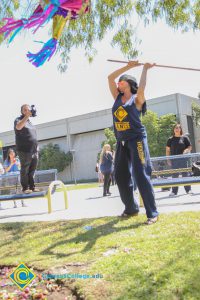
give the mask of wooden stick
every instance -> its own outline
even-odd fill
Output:
[[[200,71],[200,69],[193,68],[181,67],[174,66],[164,65],[160,65],[156,64],[155,67],[171,68],[176,69],[186,70],[193,71]],[[111,62],[124,63],[128,63],[128,61],[113,60],[109,59],[107,61]],[[140,63],[140,65],[144,65],[144,63]]]

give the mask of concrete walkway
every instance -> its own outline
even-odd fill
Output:
[[[47,213],[47,199],[40,199],[24,200],[28,207],[21,207],[21,202],[17,200],[18,208],[13,208],[13,202],[11,201],[2,203],[3,210],[0,210],[0,223],[17,222],[42,221],[70,220],[74,219],[93,218],[108,216],[117,216],[121,214],[124,208],[124,207],[120,199],[118,190],[116,186],[112,186],[111,189],[112,195],[109,197],[102,197],[102,187],[88,189],[76,190],[68,192],[69,206],[69,210],[64,210],[64,200],[61,192],[57,193],[53,196],[53,212],[50,214]],[[161,192],[160,189],[155,189],[156,200],[158,207],[160,213],[168,213],[184,211],[200,211],[200,186],[194,186],[192,189],[194,193],[193,195],[186,195],[184,190],[181,186],[177,197],[172,198],[168,198],[169,192]],[[141,208],[141,213],[145,213],[144,208]],[[138,198],[137,193],[135,198]]]

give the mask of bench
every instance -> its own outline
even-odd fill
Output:
[[[176,178],[170,177],[175,174],[190,173],[192,172],[192,163],[193,163],[200,159],[200,153],[192,153],[190,154],[178,155],[158,157],[151,158],[151,161],[153,168],[151,179],[151,182],[154,188],[169,188],[177,186],[187,186],[200,184],[200,176],[199,176],[179,177]],[[176,160],[176,166],[178,166],[180,160],[180,167],[176,168],[174,168],[168,164],[170,160],[172,163],[172,160]],[[139,196],[140,202],[140,206],[143,206],[142,196]]]
[[[200,184],[200,176],[195,177],[193,176],[176,178],[170,177],[176,174],[192,173],[192,164],[197,161],[200,157],[200,153],[192,153],[190,154],[177,155],[160,157],[151,158],[151,162],[153,167],[152,177],[151,180],[152,184],[155,188],[160,187],[186,186],[196,184]],[[175,161],[176,168],[173,168],[173,161]],[[162,165],[162,169],[158,169],[158,165]],[[172,166],[168,165],[170,161]]]
[[[3,175],[0,175],[0,202],[14,200],[18,200],[43,198],[47,198],[48,208],[48,213],[52,213],[52,196],[55,192],[57,187],[60,187],[60,190],[63,192],[65,207],[66,210],[68,208],[68,204],[67,193],[66,188],[63,182],[57,179],[57,169],[52,169],[50,170],[39,170],[35,172],[35,186],[40,189],[40,192],[34,192],[30,194],[26,194],[22,193],[21,189],[20,180],[20,172],[15,172],[7,173]]]
[[[188,186],[198,184],[200,184],[200,176],[195,177],[193,176],[189,177],[175,178],[158,179],[154,179],[151,181],[153,186],[153,187],[158,188],[156,187],[164,188],[176,186]]]

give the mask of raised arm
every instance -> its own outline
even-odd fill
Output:
[[[139,84],[137,93],[136,102],[138,106],[142,106],[145,101],[144,91],[146,86],[147,73],[148,69],[149,69],[156,65],[155,64],[145,63],[143,68]]]
[[[133,68],[142,65],[137,61],[130,61],[126,66],[119,69],[118,69],[109,75],[108,78],[109,88],[112,95],[114,99],[114,101],[117,97],[119,93],[115,79],[119,77],[120,75]]]
[[[27,121],[32,114],[31,112],[27,112],[23,119],[17,122],[16,127],[17,130],[21,130],[26,124]]]

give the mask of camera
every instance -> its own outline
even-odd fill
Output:
[[[32,117],[36,117],[37,116],[37,112],[35,106],[36,105],[31,105],[31,110],[30,110],[32,114]]]

